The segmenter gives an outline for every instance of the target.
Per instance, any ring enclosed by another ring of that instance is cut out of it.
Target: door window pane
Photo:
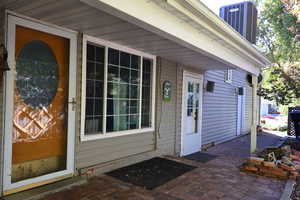
[[[186,107],[187,113],[187,122],[189,122],[189,127],[190,133],[198,133],[198,126],[199,112],[200,98],[199,94],[200,90],[200,84],[189,80],[188,85],[186,97],[187,99],[187,109]]]
[[[24,45],[16,61],[16,68],[17,72],[16,79],[16,87],[20,96],[25,104],[30,106],[33,108],[38,108],[45,107],[49,106],[55,96],[57,92],[58,84],[59,80],[58,65],[55,56],[49,46],[45,43],[41,41],[32,41]]]

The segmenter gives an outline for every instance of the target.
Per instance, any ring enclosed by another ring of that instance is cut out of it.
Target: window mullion
[[[140,85],[139,83],[140,87],[139,100],[139,129],[141,129],[142,119],[142,91],[143,75],[143,56],[141,56],[140,63]]]
[[[106,119],[107,121],[106,117],[107,113],[106,114],[107,110],[107,80],[108,64],[108,47],[105,47],[105,51],[104,68],[104,86],[103,103],[103,126],[102,124],[103,130],[103,134],[106,134]]]

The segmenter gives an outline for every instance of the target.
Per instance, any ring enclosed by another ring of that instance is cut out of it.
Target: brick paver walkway
[[[204,164],[198,163],[180,158],[169,157],[191,165],[199,166],[198,168],[179,177],[151,191],[125,183],[107,176],[96,177],[92,179],[85,185],[75,187],[71,189],[48,196],[43,200],[128,200],[218,200],[275,200],[280,199],[285,183],[284,181],[254,176],[250,176],[239,172],[238,167],[241,163],[249,154],[249,136],[245,136],[226,143],[218,145],[206,151],[209,153],[218,155],[218,158]],[[277,143],[280,138],[267,134],[263,134],[258,137],[258,147],[262,148],[266,146],[271,146]]]

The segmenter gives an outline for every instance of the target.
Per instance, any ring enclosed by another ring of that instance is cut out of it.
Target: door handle
[[[196,112],[198,111],[193,111],[193,117],[196,121],[197,119],[198,113]]]
[[[75,108],[77,103],[75,99],[76,98],[72,98],[72,101],[67,102],[70,104],[72,104],[72,111],[75,111]]]

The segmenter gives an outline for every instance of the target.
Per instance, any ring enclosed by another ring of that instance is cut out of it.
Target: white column
[[[258,105],[257,90],[258,78],[256,75],[252,75],[252,118],[251,135],[251,153],[253,153],[256,151],[257,143],[257,131],[258,119],[257,115],[258,111]]]

